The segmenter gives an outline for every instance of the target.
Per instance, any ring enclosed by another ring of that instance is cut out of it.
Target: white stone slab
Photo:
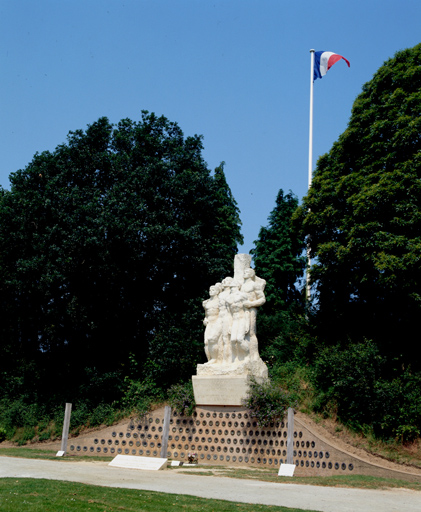
[[[58,457],[63,457],[65,453],[65,451],[61,450],[57,452],[56,455]]]
[[[171,463],[171,467],[179,466],[183,465],[183,462],[179,461],[172,461]]]
[[[139,456],[117,455],[109,464],[109,466],[125,468],[147,470],[159,470],[165,467],[168,459],[167,458],[163,458],[143,457]]]
[[[287,476],[291,477],[295,474],[294,473],[296,467],[295,464],[281,464],[280,467],[278,474],[278,476]]]

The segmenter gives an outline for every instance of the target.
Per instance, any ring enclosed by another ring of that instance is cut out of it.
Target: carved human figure
[[[197,376],[221,376],[228,377],[232,376],[246,378],[251,375],[257,379],[264,380],[268,378],[268,370],[266,365],[259,356],[256,332],[256,316],[257,310],[265,301],[264,289],[266,282],[255,275],[254,270],[250,268],[251,255],[239,254],[234,257],[234,277],[227,277],[214,286],[210,287],[209,298],[202,303],[205,310],[205,350],[208,362],[197,366]],[[224,403],[231,403],[228,397]]]
[[[210,287],[209,293],[210,298],[202,302],[205,310],[205,351],[208,361],[206,365],[239,363],[247,360],[256,361],[260,359],[258,352],[258,343],[256,335],[256,318],[257,308],[265,303],[264,289],[266,281],[257,277],[253,269],[247,267],[241,276],[242,286],[237,280],[227,276],[222,282]]]
[[[213,364],[217,362],[219,354],[219,342],[222,332],[222,324],[219,312],[219,295],[223,288],[221,284],[218,283],[212,286],[211,285],[209,292],[210,298],[202,302],[202,304],[205,310],[205,318],[203,322],[206,328],[204,337],[205,341],[205,352],[208,359],[208,364]]]
[[[246,336],[249,331],[250,326],[249,321],[249,311],[245,309],[245,303],[248,302],[248,297],[246,293],[240,291],[240,287],[238,282],[234,280],[231,284],[231,290],[230,294],[226,299],[232,318],[232,322],[230,331],[231,359],[229,362],[239,362],[245,360],[249,354],[249,344]]]
[[[266,301],[264,293],[264,288],[266,284],[265,280],[255,276],[255,271],[251,268],[244,270],[244,282],[240,290],[247,295],[248,300],[244,302],[244,307],[249,309],[249,352],[251,361],[259,359],[258,344],[256,333],[256,321],[257,307],[263,305]]]
[[[232,320],[232,316],[226,299],[230,294],[230,286],[233,281],[233,277],[227,277],[222,280],[223,291],[219,295],[219,315],[221,322],[221,334],[219,346],[220,346],[219,355],[219,362],[224,363],[228,363],[232,362],[232,349],[230,339]]]

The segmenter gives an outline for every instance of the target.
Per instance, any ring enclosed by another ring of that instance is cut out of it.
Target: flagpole
[[[309,128],[309,149],[308,172],[308,188],[310,188],[312,181],[312,164],[313,142],[313,97],[314,75],[314,55],[315,49],[310,49],[311,57],[310,82],[310,105]]]
[[[314,55],[315,49],[310,49],[311,57],[310,80],[310,104],[309,127],[309,149],[308,172],[308,189],[310,189],[312,181],[313,139],[313,97],[314,75]],[[310,285],[310,269],[311,265],[310,246],[310,240],[308,235],[307,238],[307,245],[306,249],[307,255],[306,286],[306,298],[309,302],[311,298]]]

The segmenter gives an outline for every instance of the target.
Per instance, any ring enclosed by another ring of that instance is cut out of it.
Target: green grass
[[[111,461],[114,457],[105,457],[82,455],[78,455],[68,454],[64,457],[56,457],[57,450],[52,450],[36,448],[16,447],[9,447],[7,448],[0,448],[0,456],[20,457],[24,458],[49,460],[66,461],[70,461],[74,460],[81,461],[102,461],[107,462]]]
[[[255,480],[280,483],[289,483],[305,485],[312,485],[334,487],[348,487],[368,489],[403,488],[411,489],[421,491],[421,482],[410,482],[402,480],[362,475],[347,475],[312,477],[279,477],[276,470],[256,468],[257,469],[235,468],[228,468],[213,466],[212,469],[198,466],[197,469],[186,471],[178,470],[186,474],[191,474],[203,476],[209,476],[212,474],[216,476]]]
[[[140,490],[101,487],[76,483],[45,480],[5,478],[0,480],[0,511],[5,512],[83,512],[87,511],[94,512],[145,512],[149,511],[158,512],[171,510],[215,512],[254,512],[259,511],[266,512],[302,512],[303,509],[240,503],[221,500],[214,500],[189,496],[170,494]]]

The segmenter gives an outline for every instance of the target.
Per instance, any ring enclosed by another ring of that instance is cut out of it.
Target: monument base
[[[210,375],[199,375],[192,376],[192,380],[195,400],[197,405],[233,406],[242,406],[242,400],[246,398],[249,385],[247,376],[232,376]]]
[[[212,376],[231,377],[231,376],[248,378],[246,376],[254,376],[254,378],[260,382],[268,379],[268,370],[266,365],[259,357],[254,360],[248,359],[229,364],[225,363],[222,364],[218,363],[213,363],[197,364],[197,376]]]

